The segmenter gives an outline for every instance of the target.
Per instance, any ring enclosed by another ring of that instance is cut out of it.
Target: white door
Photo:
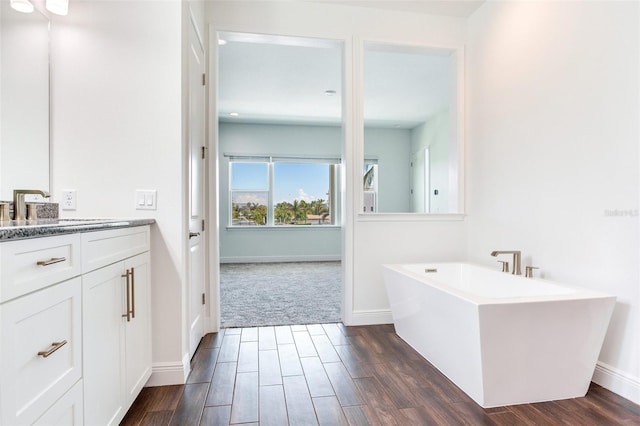
[[[205,265],[204,248],[204,193],[205,119],[204,52],[203,44],[196,29],[192,23],[190,27],[189,70],[189,143],[190,148],[189,209],[190,218],[189,225],[189,299],[188,307],[190,356],[193,356],[204,333],[204,269]]]

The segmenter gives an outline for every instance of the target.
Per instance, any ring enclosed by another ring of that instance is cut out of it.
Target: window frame
[[[232,229],[326,229],[342,226],[340,193],[341,189],[340,180],[342,176],[341,166],[342,160],[336,157],[312,156],[251,155],[224,154],[228,161],[228,210],[229,218],[227,228]],[[328,205],[331,222],[327,224],[276,224],[275,217],[275,167],[276,163],[321,164],[328,165],[330,173],[328,181],[330,193],[334,192],[326,201]],[[267,220],[265,225],[239,225],[233,223],[233,194],[241,192],[263,192],[267,194]],[[249,162],[263,163],[267,164],[267,189],[233,189],[232,185],[233,177],[233,163],[251,163]]]

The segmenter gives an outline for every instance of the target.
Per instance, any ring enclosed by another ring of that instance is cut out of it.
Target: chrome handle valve
[[[530,266],[526,266],[525,269],[525,277],[530,278],[534,277],[533,276],[533,269],[539,269],[538,267]]]
[[[509,262],[507,261],[497,261],[502,264],[502,272],[510,273],[509,266]]]

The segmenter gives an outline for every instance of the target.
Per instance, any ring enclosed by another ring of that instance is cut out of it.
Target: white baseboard
[[[592,381],[605,388],[637,404],[640,404],[640,378],[631,376],[626,373],[611,366],[605,363],[598,361],[593,376]]]
[[[363,325],[368,325],[389,324],[393,323],[392,313],[390,309],[381,309],[379,310],[353,311],[351,315],[351,320],[348,325],[356,326]]]
[[[220,257],[220,263],[265,263],[288,262],[311,262],[334,261],[341,261],[341,255],[293,255],[289,256],[240,256]]]
[[[145,385],[147,387],[177,385],[185,384],[190,371],[190,365],[188,353],[181,363],[154,363],[152,366],[152,373],[150,378]]]

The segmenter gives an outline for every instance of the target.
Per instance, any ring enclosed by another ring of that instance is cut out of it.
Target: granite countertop
[[[155,223],[155,219],[147,218],[113,218],[97,219],[93,218],[89,219],[79,218],[61,218],[57,219],[41,219],[30,221],[6,221],[0,222],[0,242],[42,237],[63,234],[77,233],[147,225]]]

